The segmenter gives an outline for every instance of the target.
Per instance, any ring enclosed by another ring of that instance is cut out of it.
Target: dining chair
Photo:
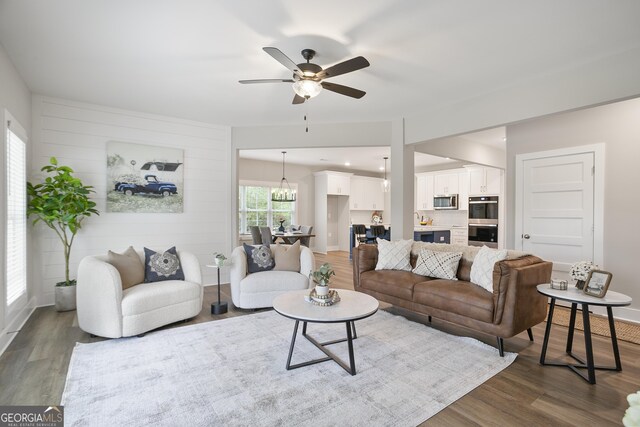
[[[313,226],[309,226],[303,225],[300,228],[301,235],[302,234],[312,234],[313,228]],[[311,236],[306,236],[308,237],[303,237],[299,238],[301,245],[308,247],[309,247]]]
[[[352,229],[354,236],[354,240],[355,246],[357,246],[362,243],[367,243],[366,228],[364,224],[354,224],[352,225]]]
[[[262,244],[262,237],[260,229],[260,227],[256,226],[251,226],[249,227],[252,238],[252,240],[254,245]]]
[[[268,227],[259,227],[262,240],[262,244],[268,246],[272,243],[273,243],[271,229]]]

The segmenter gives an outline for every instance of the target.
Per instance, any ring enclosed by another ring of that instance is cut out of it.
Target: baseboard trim
[[[337,246],[327,246],[327,252],[330,251],[337,251],[339,250],[339,246],[335,245]]]
[[[0,333],[0,356],[4,353],[18,333],[35,310],[36,308],[35,298],[32,298],[20,312],[16,316]]]

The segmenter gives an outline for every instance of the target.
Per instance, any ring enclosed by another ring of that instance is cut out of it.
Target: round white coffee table
[[[379,304],[375,298],[363,293],[347,290],[337,289],[341,301],[331,306],[318,306],[306,301],[305,296],[309,295],[310,290],[288,292],[275,298],[273,302],[274,310],[284,316],[295,320],[295,324],[286,365],[287,370],[294,369],[331,360],[335,362],[352,375],[356,374],[353,346],[353,341],[357,336],[354,322],[372,315],[378,310]],[[291,365],[291,361],[296,339],[299,323],[303,322],[302,335],[324,353],[327,357]],[[307,325],[309,323],[345,323],[347,338],[339,339],[321,343],[307,334]],[[348,343],[349,361],[349,366],[329,350],[326,346],[346,341]]]
[[[593,297],[574,287],[570,287],[566,290],[551,289],[548,284],[541,284],[536,287],[538,292],[551,298],[545,333],[540,360],[541,365],[561,366],[567,367],[591,384],[596,384],[595,369],[622,371],[613,315],[611,308],[630,305],[632,301],[630,296],[609,290],[603,298]],[[580,363],[574,364],[555,362],[546,362],[545,360],[556,299],[571,302],[571,310],[566,349],[568,355]],[[609,324],[615,363],[615,367],[603,366],[596,366],[594,363],[589,313],[589,305],[605,306],[607,310]],[[577,308],[578,304],[581,304],[584,329],[584,334],[586,357],[586,362],[576,356],[572,352],[572,348]],[[582,373],[577,369],[587,369],[587,377]]]

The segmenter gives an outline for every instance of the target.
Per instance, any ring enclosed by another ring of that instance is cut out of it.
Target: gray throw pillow
[[[170,280],[185,280],[185,278],[175,246],[164,252],[156,252],[145,247],[145,283],[156,282]]]
[[[145,274],[145,268],[140,258],[132,246],[130,246],[123,254],[115,253],[117,252],[108,251],[108,257],[107,261],[117,269],[120,275],[123,290],[133,286],[144,282]]]
[[[271,251],[269,247],[265,245],[253,246],[243,243],[243,245],[247,259],[248,273],[253,273],[272,270],[275,265],[274,259]]]

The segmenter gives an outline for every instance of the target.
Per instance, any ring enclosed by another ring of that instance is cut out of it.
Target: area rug
[[[640,344],[640,324],[617,319],[615,321],[616,336],[618,340],[626,341],[631,343]],[[594,334],[609,337],[611,336],[607,317],[598,315],[591,315],[590,322],[591,332]],[[559,325],[568,327],[570,320],[570,309],[568,308],[556,305],[552,322]],[[575,328],[579,330],[584,330],[581,311],[579,310],[577,314]]]
[[[502,359],[495,348],[470,338],[454,336],[382,311],[369,318],[356,322],[358,338],[354,342],[357,375],[351,376],[332,361],[287,371],[285,367],[294,321],[269,311],[261,313],[154,332],[140,338],[129,338],[77,345],[71,359],[62,403],[65,407],[65,426],[142,426],[146,425],[177,426],[329,426],[342,425],[365,426],[414,426],[429,418],[510,365],[517,355],[507,352]],[[323,341],[345,337],[345,324],[310,324],[307,333]],[[292,364],[325,356],[303,337],[298,336]],[[346,342],[331,346],[335,353],[348,360]]]

